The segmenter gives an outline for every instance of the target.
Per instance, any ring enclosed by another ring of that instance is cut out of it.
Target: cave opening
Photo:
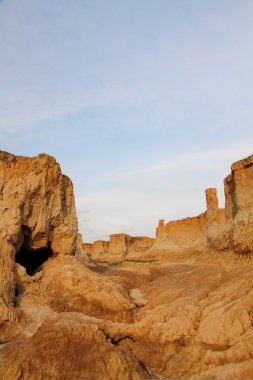
[[[52,252],[50,248],[51,247],[41,249],[33,250],[32,250],[28,248],[24,245],[21,249],[16,255],[16,257],[15,261],[21,265],[26,268],[26,270],[27,274],[31,276],[35,274],[36,272],[40,270],[40,266],[52,256]]]

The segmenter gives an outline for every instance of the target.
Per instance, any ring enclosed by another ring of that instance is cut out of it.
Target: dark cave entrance
[[[16,258],[15,261],[21,265],[26,268],[27,274],[31,276],[32,275],[36,273],[40,268],[40,266],[52,256],[52,252],[50,248],[51,247],[35,250],[28,249],[26,246],[23,246],[20,251],[16,254]]]

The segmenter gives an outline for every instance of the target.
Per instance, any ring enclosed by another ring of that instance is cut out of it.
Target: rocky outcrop
[[[185,247],[191,245],[195,242],[200,239],[203,234],[205,233],[207,226],[206,214],[200,214],[199,216],[195,217],[188,218],[177,221],[172,221],[165,225],[166,239],[174,244],[179,247]]]
[[[121,285],[117,285],[107,278],[93,272],[79,263],[75,257],[69,256],[64,257],[57,257],[45,263],[43,271],[43,277],[40,282],[39,287],[40,291],[46,294],[45,301],[54,312],[79,312],[87,314],[94,317],[129,322],[133,320],[133,316],[135,312],[135,304],[128,298],[128,294]]]
[[[130,379],[137,380],[148,378],[148,374],[141,364],[131,352],[115,345],[104,333],[102,329],[98,326],[99,322],[94,318],[89,317],[79,313],[61,313],[47,319],[32,336],[25,337],[14,342],[10,343],[8,347],[2,349],[1,355],[0,378],[7,380],[21,379],[28,380],[64,380],[69,379],[74,380],[85,379],[90,380],[119,379],[126,380]]]
[[[138,297],[145,301],[140,305],[135,323],[131,324],[105,322],[104,329],[107,335],[113,340],[120,342],[121,347],[130,349],[146,368],[152,369],[153,376],[158,378],[215,379],[252,379],[253,373],[253,330],[252,326],[253,310],[252,264],[245,262],[237,263],[238,268],[228,269],[225,259],[222,265],[191,263],[176,263],[164,266],[154,267],[139,268],[139,273],[142,278],[149,273],[145,283],[138,285],[138,278],[135,284],[131,284],[136,292],[138,287]],[[132,277],[126,268],[126,273],[121,273],[121,280],[125,285],[125,276]],[[113,269],[109,274],[114,278]],[[137,269],[132,269],[134,276]],[[118,272],[118,283],[120,275]]]
[[[217,192],[215,188],[210,188],[205,190],[207,210],[198,216],[185,218],[181,220],[171,221],[166,224],[163,219],[159,220],[159,224],[156,230],[156,238],[152,247],[143,253],[143,259],[157,258],[165,262],[168,257],[168,253],[178,254],[188,252],[201,252],[209,247],[209,240],[211,240],[210,236],[222,226],[225,224],[225,210],[218,207],[218,203]]]
[[[231,167],[231,175],[225,179],[226,209],[231,210],[227,212],[228,218],[232,215],[232,247],[236,252],[253,253],[253,177],[253,155],[245,159],[234,163]]]
[[[125,234],[112,234],[114,235],[110,235],[109,248],[109,250],[112,255],[121,253],[126,254],[128,251],[131,239],[129,235]]]
[[[0,322],[12,323],[18,319],[17,311],[13,307],[15,296],[15,290],[17,282],[16,261],[20,262],[32,271],[42,263],[44,258],[54,255],[76,254],[77,223],[72,181],[62,174],[59,165],[53,157],[43,154],[33,158],[20,157],[4,152],[0,152],[0,238],[1,242],[0,263]]]
[[[87,254],[90,261],[95,260],[95,262],[106,263],[121,262],[129,260],[144,260],[160,258],[161,251],[170,252],[177,252],[189,250],[196,251],[202,251],[203,247],[207,248],[213,244],[213,236],[217,235],[221,226],[225,225],[226,221],[225,214],[225,210],[218,207],[218,203],[217,192],[215,188],[210,188],[205,190],[207,210],[203,213],[195,217],[189,217],[181,220],[171,221],[165,225],[164,219],[159,220],[159,224],[156,230],[156,238],[144,237],[132,237],[124,233],[110,235],[110,241],[96,241],[92,244],[84,243],[83,248],[84,252],[83,261],[87,263]],[[166,260],[164,254],[162,260]]]
[[[209,240],[211,248],[217,251],[227,251],[229,250],[239,254],[249,254],[253,253],[253,170],[253,154],[247,158],[234,163],[231,167],[231,174],[224,179],[225,207],[226,223],[219,229],[213,231]]]
[[[47,247],[49,243],[54,254],[73,254],[75,251],[75,243],[77,231],[77,224],[72,182],[67,176],[62,175],[59,165],[54,158],[44,154],[39,155],[33,158],[17,157],[5,152],[0,152],[0,170],[1,230],[4,230],[9,243],[14,246],[17,252],[24,243],[30,250],[36,250]]]
[[[120,234],[114,234],[110,235],[110,240],[106,241],[100,240],[93,242],[93,244],[83,243],[83,255],[79,257],[83,262],[92,263],[92,262],[101,263],[118,263],[132,258],[136,254],[140,254],[150,248],[154,244],[154,239],[147,237],[133,237],[126,234],[122,233]]]
[[[205,190],[206,198],[206,203],[207,209],[206,214],[207,222],[208,226],[212,226],[215,224],[221,224],[220,221],[220,216],[218,204],[217,191],[215,188],[210,188]]]
[[[171,221],[166,224],[162,218],[156,230],[156,236],[155,240],[146,238],[142,238],[142,250],[135,249],[138,244],[133,243],[134,239],[128,235],[124,234],[111,235],[110,242],[95,242],[89,245],[84,245],[84,250],[89,253],[90,258],[112,262],[123,261],[128,259],[139,260],[143,260],[158,259],[164,261],[169,257],[168,253],[174,253],[179,254],[189,252],[203,252],[203,250],[210,250],[216,252],[230,251],[242,254],[251,254],[253,249],[253,155],[235,163],[231,167],[231,174],[225,178],[224,182],[225,202],[225,209],[219,208],[218,203],[217,192],[215,188],[210,188],[205,190],[207,210],[198,216],[175,221]]]

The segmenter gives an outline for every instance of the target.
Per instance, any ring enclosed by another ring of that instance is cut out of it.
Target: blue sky
[[[163,217],[167,221],[197,214],[205,209],[204,188],[217,186],[222,207],[224,202],[223,191],[223,178],[229,173],[231,163],[253,153],[253,0],[76,0],[72,2],[64,0],[1,0],[0,8],[0,149],[19,155],[35,155],[42,152],[54,155],[65,173],[73,179],[80,230],[87,241],[107,238],[110,233],[124,232],[134,235],[146,235],[153,236],[158,219]]]

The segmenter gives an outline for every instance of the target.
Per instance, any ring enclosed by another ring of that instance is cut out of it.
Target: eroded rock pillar
[[[164,219],[160,219],[159,222],[158,227],[156,229],[156,236],[157,240],[159,238],[163,238],[165,234],[165,224]]]
[[[216,188],[209,188],[205,190],[206,197],[207,215],[207,219],[208,225],[212,225],[218,222],[218,212],[219,210],[218,205],[218,201],[217,192]]]

